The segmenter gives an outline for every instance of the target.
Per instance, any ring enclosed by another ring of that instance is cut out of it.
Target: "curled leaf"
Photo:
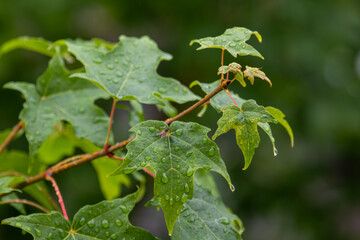
[[[246,69],[243,73],[245,78],[248,78],[252,85],[254,84],[254,77],[257,77],[266,81],[272,86],[272,84],[270,80],[265,74],[265,73],[258,68],[257,68],[246,66]]]

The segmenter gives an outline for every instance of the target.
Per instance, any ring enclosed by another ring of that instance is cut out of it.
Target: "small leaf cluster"
[[[209,170],[220,174],[227,182],[231,191],[235,190],[219,149],[214,140],[231,129],[235,130],[237,143],[244,155],[245,169],[249,167],[260,141],[258,127],[264,130],[271,140],[276,155],[275,141],[269,123],[280,123],[288,131],[293,145],[293,134],[284,114],[276,108],[259,106],[255,100],[245,100],[227,88],[235,79],[245,88],[245,77],[253,84],[255,77],[265,80],[272,86],[271,80],[258,68],[248,67],[242,72],[242,66],[236,62],[220,66],[218,72],[221,78],[209,83],[193,82],[190,87],[199,85],[207,96],[198,96],[176,79],[159,75],[157,69],[162,60],[171,60],[172,56],[160,50],[155,42],[146,36],[140,38],[120,36],[118,43],[110,43],[100,39],[84,40],[61,40],[50,42],[40,38],[22,37],[8,41],[0,46],[0,57],[13,50],[21,48],[37,52],[51,57],[47,68],[34,83],[8,82],[4,87],[21,93],[25,100],[19,119],[23,122],[25,135],[29,145],[29,153],[18,150],[4,150],[0,155],[0,189],[1,201],[18,199],[24,191],[51,213],[38,213],[5,219],[1,223],[20,228],[37,239],[157,239],[150,232],[131,225],[127,217],[135,204],[144,195],[146,178],[139,171],[144,170],[154,177],[154,197],[146,206],[155,206],[162,209],[169,234],[174,239],[240,239],[244,228],[240,219],[229,211],[222,201]],[[112,117],[93,102],[99,99],[112,99],[115,106],[129,111],[129,141],[125,148],[94,159],[92,164],[97,173],[101,189],[106,200],[95,205],[82,207],[70,221],[58,212],[58,207],[47,197],[50,190],[43,182],[37,182],[22,190],[14,188],[31,176],[60,168],[70,162],[82,159],[74,154],[78,148],[87,156],[103,149],[109,149],[108,143],[114,144],[114,134],[110,133]],[[257,50],[246,42],[254,34],[261,43],[261,34],[244,28],[235,27],[225,31],[223,35],[192,40],[190,44],[199,43],[199,49],[216,48],[222,50],[222,60],[225,50],[235,57],[250,55],[264,59]],[[210,105],[223,115],[218,119],[218,128],[212,138],[207,135],[212,130],[195,122],[185,122],[177,120],[182,116],[171,103],[181,104],[196,101],[200,104],[215,89],[219,90],[210,100]],[[145,120],[142,104],[153,104],[171,118],[165,121]],[[141,185],[136,192],[121,198],[121,185],[131,188],[134,184]],[[25,215],[24,205],[12,202],[14,207]],[[0,142],[4,141],[10,130],[0,132]],[[130,102],[125,106],[116,103],[120,102]],[[230,79],[228,74],[233,74],[234,78]]]

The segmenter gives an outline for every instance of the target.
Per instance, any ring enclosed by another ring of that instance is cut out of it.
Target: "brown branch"
[[[107,149],[104,148],[98,151],[94,152],[90,154],[85,154],[68,158],[64,160],[56,165],[54,165],[58,167],[51,167],[46,171],[34,176],[30,177],[24,181],[11,187],[14,189],[21,189],[26,187],[39,181],[46,179],[47,174],[51,175],[59,173],[66,170],[101,157],[108,155],[108,153],[125,147],[125,146],[136,138],[131,138],[124,141],[116,144],[112,146]],[[169,125],[174,121],[177,120],[205,103],[214,96],[223,90],[228,88],[229,84],[233,81],[224,81],[219,84],[212,92],[207,95],[202,99],[187,109],[180,113],[175,117],[166,119],[164,122]],[[1,197],[7,194],[0,194],[0,198]],[[147,172],[147,169],[143,170]],[[152,176],[154,174],[149,174]],[[76,160],[73,159],[76,158]]]
[[[20,203],[30,205],[39,209],[44,212],[48,214],[49,213],[50,213],[47,209],[40,205],[34,202],[28,200],[22,199],[13,199],[9,200],[1,201],[0,203],[5,203],[3,204],[12,203]]]
[[[19,131],[19,130],[25,126],[25,125],[23,121],[19,121],[14,127],[12,131],[1,145],[0,148],[0,153],[3,152],[3,151],[16,135]]]
[[[82,157],[77,160],[64,164],[57,168],[50,168],[46,171],[32,177],[30,177],[26,180],[16,185],[12,186],[13,189],[20,189],[25,188],[25,187],[35,183],[46,178],[46,174],[56,174],[84,163],[89,162],[97,158],[107,155],[107,151],[105,149],[101,149],[101,150],[94,152],[90,154],[83,154]],[[123,148],[130,142],[135,138],[131,138],[120,143],[118,143],[108,149],[110,152]],[[68,162],[68,158],[63,161]],[[6,194],[2,194],[0,197],[5,195]]]
[[[195,109],[205,103],[214,96],[220,92],[224,89],[227,88],[228,84],[229,83],[225,82],[223,83],[218,85],[212,92],[207,95],[202,99],[187,109],[175,116],[176,117],[166,119],[165,122],[166,124],[170,125],[172,122],[177,120]]]

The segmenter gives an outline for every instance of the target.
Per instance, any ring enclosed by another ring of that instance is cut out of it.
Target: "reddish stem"
[[[47,172],[46,172],[45,176],[46,180],[48,180],[52,182],[52,186],[54,187],[56,194],[58,198],[58,201],[61,207],[63,215],[65,219],[69,220],[65,207],[65,206],[61,193],[57,184],[54,178]]]
[[[3,152],[3,151],[16,135],[20,129],[24,127],[24,125],[25,125],[23,121],[19,121],[14,127],[12,131],[1,145],[0,148],[0,153]]]
[[[151,171],[146,168],[141,169],[152,177],[155,178],[156,177]]]
[[[224,49],[225,51],[224,47],[222,50],[221,57],[221,66],[223,66],[224,58]],[[221,82],[223,80],[224,74],[221,74]]]
[[[24,199],[11,199],[9,200],[1,201],[1,203],[20,203],[30,205],[39,209],[44,212],[48,214],[49,213],[50,213],[47,209],[40,205],[34,202]]]
[[[239,107],[235,100],[231,94],[226,88],[225,91],[231,98],[236,106]]]
[[[116,106],[117,101],[114,97],[113,101],[110,117],[109,122],[107,135],[106,140],[104,146],[104,148],[107,152],[109,147],[110,146],[108,146],[110,134],[111,133],[112,123],[114,115],[114,111]]]

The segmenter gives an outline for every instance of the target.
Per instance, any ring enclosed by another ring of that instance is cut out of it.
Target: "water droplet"
[[[185,190],[184,188],[185,192],[185,193],[189,193],[190,190],[188,185],[186,182],[184,186]]]
[[[167,183],[168,182],[168,178],[164,172],[162,175],[161,181],[164,183]]]
[[[225,227],[223,230],[224,233],[227,233],[227,229]]]
[[[193,175],[194,171],[194,170],[190,165],[187,170],[186,175],[189,176],[189,177]]]
[[[35,229],[35,233],[39,238],[42,234],[42,233],[39,229],[35,228],[34,231]]]
[[[234,43],[230,43],[230,47],[235,47],[237,45]]]
[[[119,61],[120,60],[116,59],[115,58],[114,63],[118,63]]]
[[[113,234],[109,237],[112,239],[116,239],[117,237],[117,235],[115,234]]]
[[[165,200],[169,201],[168,200],[171,198],[167,195],[165,195]]]
[[[23,226],[25,227],[23,229],[28,232],[30,233],[31,232],[31,228],[27,226]]]
[[[105,75],[106,73],[104,71],[100,71],[99,75],[100,74],[101,75]]]
[[[213,156],[215,152],[215,150],[213,146],[209,149],[208,155],[209,154],[211,156]]]
[[[141,136],[142,133],[141,130],[139,130],[135,133],[137,133],[137,135]]]
[[[23,226],[19,223],[17,223],[16,222],[15,227],[21,228]]]
[[[119,206],[123,213],[127,213],[129,211],[127,207],[125,205],[121,205]]]
[[[80,112],[78,113],[84,113],[85,111],[86,110],[82,107],[80,107],[78,111]]]
[[[108,220],[104,219],[101,223],[101,225],[105,228],[109,228],[109,224]]]
[[[144,158],[148,161],[150,161],[152,159],[149,157]]]
[[[175,87],[173,90],[176,92],[180,91],[179,90],[179,88]]]
[[[53,234],[51,233],[49,233],[47,237],[48,240],[54,239],[53,238]]]
[[[114,65],[110,64],[107,64],[107,68],[110,70],[114,69]]]
[[[203,143],[207,143],[208,140],[205,136],[202,141]]]
[[[204,169],[209,170],[212,168],[210,165],[206,165],[205,164]]]
[[[235,191],[235,187],[232,183],[230,186],[230,189],[233,193]]]
[[[179,151],[179,147],[175,147],[174,149],[175,151]]]
[[[165,88],[159,88],[159,92],[162,93],[166,93],[167,92]]]
[[[185,156],[188,157],[190,157],[193,153],[193,151],[188,151],[190,152],[187,152]]]
[[[100,58],[96,58],[92,60],[94,61],[93,62],[98,64],[102,63],[102,60]]]
[[[222,39],[223,43],[224,42],[228,41],[226,39]]]
[[[98,228],[96,228],[93,230],[97,233],[99,233],[100,229]]]
[[[109,237],[110,236],[110,232],[106,231],[105,234],[106,237]]]
[[[84,217],[82,217],[79,222],[79,223],[81,226],[85,224],[86,221]]]
[[[180,165],[177,165],[176,168],[179,169],[180,167]]]
[[[243,45],[242,48],[245,48],[245,45]]]
[[[61,229],[59,229],[60,235],[62,238],[66,237],[67,235],[67,233]]]
[[[173,198],[170,198],[169,202],[171,206],[172,206],[174,202]]]
[[[129,156],[132,157],[133,157],[133,153],[129,153]]]
[[[115,78],[114,79],[113,77],[112,82],[116,84],[119,83],[119,80]]]
[[[150,132],[154,132],[155,128],[154,127],[150,127],[149,130]]]
[[[120,219],[116,219],[115,222],[117,226],[122,226],[122,223]]]
[[[176,134],[180,136],[181,134],[182,136],[182,130],[181,129],[177,129],[175,132]]]
[[[139,164],[143,167],[146,165],[146,161],[145,163],[144,161]]]
[[[195,221],[195,217],[191,216],[188,220],[188,222],[192,223],[193,222]]]
[[[175,199],[175,201],[180,201],[180,197],[178,196],[176,196]]]
[[[223,224],[228,225],[230,222],[228,218],[226,217],[221,217],[221,218],[214,220],[217,222],[219,222]]]
[[[87,224],[87,225],[89,228],[93,228],[95,225],[94,219],[90,220]]]
[[[166,158],[165,157],[160,160],[164,163],[166,162]]]
[[[278,151],[275,147],[274,149],[274,157],[276,157],[278,153]]]

